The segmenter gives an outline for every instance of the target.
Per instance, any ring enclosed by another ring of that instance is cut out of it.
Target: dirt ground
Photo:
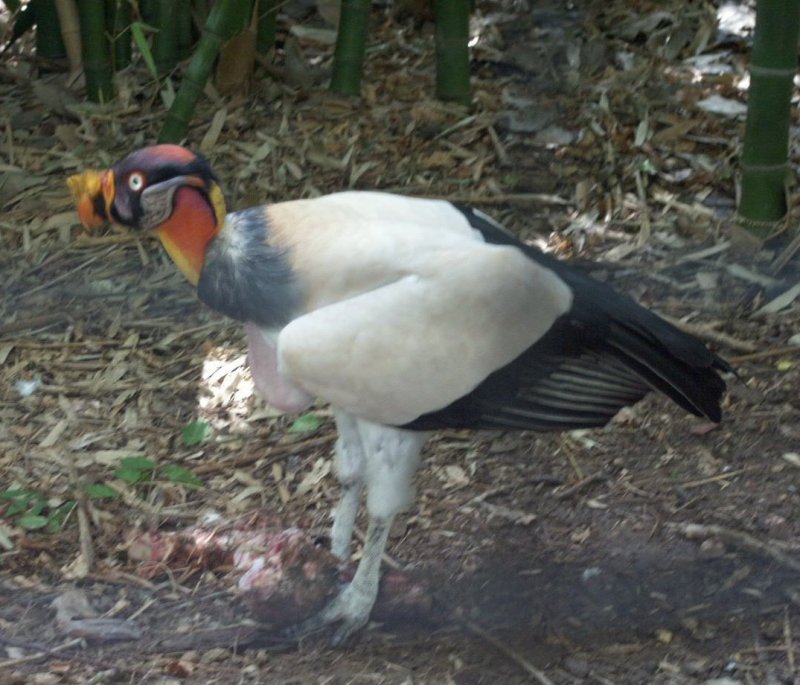
[[[418,501],[394,526],[386,562],[422,590],[416,610],[379,615],[356,644],[333,650],[320,635],[292,642],[253,620],[225,573],[191,569],[142,579],[124,544],[136,529],[176,530],[212,511],[229,520],[257,510],[324,540],[338,489],[329,467],[334,428],[327,408],[319,407],[320,426],[292,432],[293,418],[276,416],[253,395],[238,327],[203,308],[155,242],[111,230],[88,235],[78,224],[62,181],[75,170],[104,165],[154,138],[162,112],[157,89],[142,70],[126,75],[120,105],[91,109],[56,85],[59,77],[25,79],[26,59],[2,64],[0,94],[7,114],[2,156],[0,250],[4,286],[0,295],[0,493],[35,490],[47,501],[40,512],[54,518],[62,504],[78,501],[57,531],[26,529],[8,497],[0,504],[0,683],[67,683],[496,684],[800,684],[800,310],[796,300],[769,306],[800,279],[797,258],[776,269],[788,241],[780,235],[757,255],[741,244],[731,218],[741,121],[708,111],[696,104],[709,95],[743,101],[738,85],[746,59],[747,32],[721,31],[714,6],[587,3],[483,6],[474,28],[475,105],[468,111],[431,101],[433,56],[430,24],[377,8],[363,99],[345,102],[323,90],[326,45],[302,43],[309,77],[303,84],[259,82],[251,95],[204,101],[188,142],[203,147],[224,181],[232,208],[357,186],[471,201],[525,236],[576,262],[700,335],[735,366],[719,427],[689,416],[655,395],[619,415],[606,429],[555,435],[448,432],[431,437],[417,483]],[[117,641],[75,639],[55,618],[52,601],[77,588],[101,616],[132,620],[138,635]],[[164,477],[136,486],[113,477],[120,460],[135,455],[188,468],[203,484],[196,490]],[[182,432],[196,418],[212,427],[209,439],[189,445]],[[119,496],[88,498],[81,493],[91,484],[109,484]],[[711,57],[719,72],[699,64],[695,55]]]

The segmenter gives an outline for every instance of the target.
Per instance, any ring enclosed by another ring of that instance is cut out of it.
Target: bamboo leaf
[[[145,32],[147,31],[151,32],[155,30],[150,26],[141,22],[133,22],[131,25],[131,33],[138,49],[141,53],[147,67],[154,79],[158,79],[158,72],[153,55],[148,42]]]

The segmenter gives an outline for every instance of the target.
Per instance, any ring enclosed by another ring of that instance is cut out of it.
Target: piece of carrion
[[[327,548],[317,544],[302,529],[282,527],[262,517],[249,516],[232,522],[203,522],[175,532],[138,531],[127,541],[126,548],[128,558],[137,563],[136,574],[149,579],[169,572],[186,577],[202,571],[225,573],[234,581],[243,601],[254,619],[278,628],[296,624],[318,612],[334,597],[342,584],[351,580],[355,570],[355,563],[342,564]],[[382,579],[374,615],[377,620],[399,620],[418,619],[430,614],[433,603],[427,585],[403,573],[391,570]]]

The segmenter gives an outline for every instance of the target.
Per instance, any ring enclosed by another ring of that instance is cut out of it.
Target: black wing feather
[[[422,416],[405,427],[424,430],[446,427],[507,428],[539,430],[561,430],[605,425],[621,408],[639,400],[652,389],[662,392],[690,413],[717,421],[721,419],[720,400],[726,384],[718,373],[731,371],[729,364],[712,352],[698,339],[681,331],[627,297],[569,265],[526,245],[486,216],[469,208],[457,206],[488,243],[514,245],[536,262],[555,272],[572,289],[574,298],[572,309],[558,320],[545,335],[511,363],[490,375],[472,392],[440,410]]]

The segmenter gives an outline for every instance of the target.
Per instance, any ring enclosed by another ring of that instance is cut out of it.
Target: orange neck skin
[[[182,187],[177,190],[173,199],[174,210],[168,221],[159,226],[155,231],[174,263],[193,285],[197,285],[204,264],[206,251],[212,239],[216,236],[220,229],[215,213],[207,201],[198,190],[190,187]]]

